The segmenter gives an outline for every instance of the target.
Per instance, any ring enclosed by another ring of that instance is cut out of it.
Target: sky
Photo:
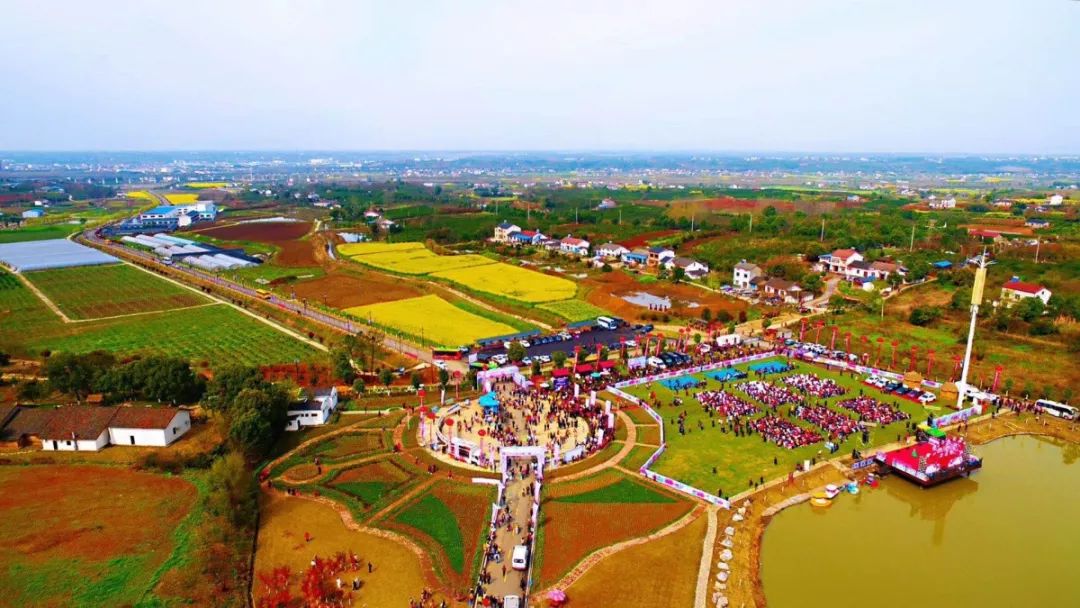
[[[588,150],[1080,154],[1080,2],[1073,0],[659,0],[446,0],[413,1],[151,0],[0,0],[0,150]]]

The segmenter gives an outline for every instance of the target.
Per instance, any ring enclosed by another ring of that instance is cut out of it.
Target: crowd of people
[[[782,405],[799,403],[803,401],[802,397],[783,387],[769,382],[755,380],[738,385],[748,395],[774,410]]]
[[[529,481],[520,488],[520,494],[512,496],[504,495],[487,536],[482,569],[478,582],[471,594],[471,605],[482,605],[496,607],[502,606],[503,598],[499,593],[490,593],[495,580],[501,576],[501,580],[506,580],[507,575],[514,572],[509,562],[511,557],[505,552],[518,545],[531,547],[535,531],[531,518],[527,515],[520,521],[514,516],[513,509],[515,505],[520,506],[519,501],[525,501],[530,508],[524,509],[524,513],[529,514],[536,503],[537,486],[540,482],[535,462],[531,461],[524,463],[509,463],[504,474],[508,495],[513,480]],[[527,585],[526,577],[521,574],[515,574],[519,579],[515,591],[519,590],[523,594]]]
[[[818,377],[817,375],[804,373],[790,375],[783,378],[783,382],[788,385],[796,388],[806,394],[821,398],[829,398],[844,395],[847,390],[831,379]]]
[[[859,432],[864,428],[862,424],[847,416],[836,412],[826,406],[805,406],[799,405],[794,410],[795,416],[814,425],[828,433],[830,441],[841,442],[850,435]]]
[[[696,397],[704,406],[727,418],[737,418],[756,414],[758,408],[737,396],[724,390],[717,391],[703,391],[698,393]]]
[[[763,441],[768,441],[787,449],[794,449],[822,441],[822,436],[815,431],[803,428],[776,415],[769,414],[760,418],[749,421],[749,428],[761,435]]]
[[[910,415],[896,407],[883,403],[872,397],[866,396],[860,396],[855,398],[840,401],[836,404],[842,408],[855,412],[861,422],[877,424],[883,426],[891,424],[895,422],[909,419]]]

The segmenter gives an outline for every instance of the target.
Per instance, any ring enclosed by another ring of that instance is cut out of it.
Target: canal
[[[766,529],[762,550],[762,581],[769,608],[800,608],[809,606],[890,608],[923,605],[959,607],[1018,606],[1080,606],[1080,511],[1080,446],[1050,438],[1019,436],[1000,439],[975,449],[984,459],[984,468],[968,479],[962,478],[925,491],[897,477],[886,478],[876,490],[864,486],[858,495],[841,494],[830,508],[817,508],[805,503],[779,513]]]

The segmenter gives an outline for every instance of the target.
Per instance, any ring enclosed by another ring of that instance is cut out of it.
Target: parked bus
[[[621,324],[621,319],[616,318],[612,317],[602,316],[598,317],[596,322],[598,326],[608,330],[614,330],[619,328]]]
[[[1035,404],[1038,408],[1051,415],[1067,420],[1076,420],[1080,414],[1080,410],[1072,406],[1045,399],[1038,399]]]
[[[259,298],[266,300],[270,299],[271,295],[269,291],[262,289],[257,289],[256,292]]]

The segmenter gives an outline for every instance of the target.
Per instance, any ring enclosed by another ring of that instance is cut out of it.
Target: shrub
[[[914,325],[919,326],[926,326],[931,324],[938,320],[942,315],[942,310],[938,307],[932,306],[914,307],[909,316],[909,322]]]

